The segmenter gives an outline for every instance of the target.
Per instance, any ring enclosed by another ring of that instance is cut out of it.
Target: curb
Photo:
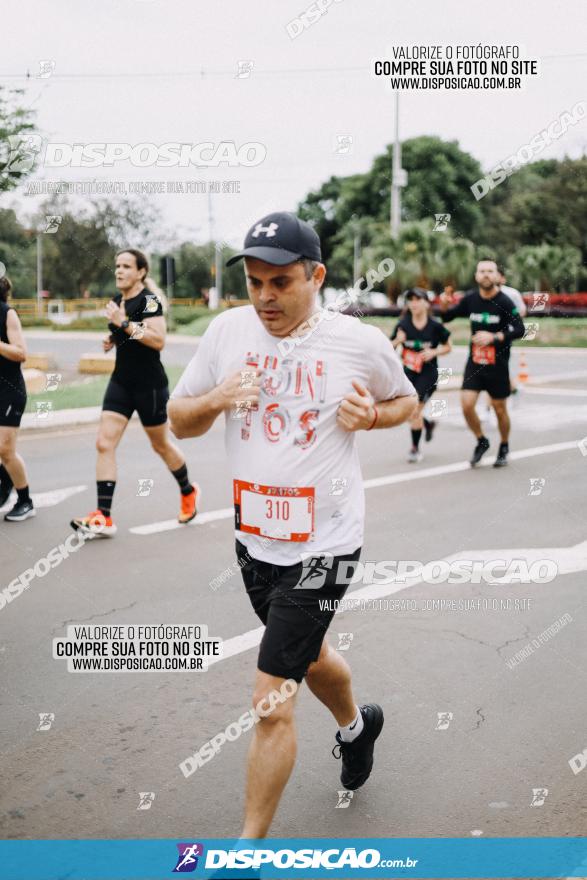
[[[100,420],[101,406],[79,408],[59,410],[50,413],[46,417],[40,417],[34,413],[24,413],[21,424],[21,430],[28,431],[48,430],[55,428],[85,424],[96,423]]]
[[[35,413],[24,413],[21,424],[21,430],[28,431],[41,431],[70,426],[96,423],[100,420],[101,406],[76,408],[52,411],[46,418],[39,418]],[[443,385],[439,391],[452,391],[460,389],[462,376],[453,376],[447,384]],[[137,417],[135,412],[133,419]]]
[[[84,339],[90,341],[94,340],[101,341],[106,334],[107,330],[101,331],[49,331],[41,329],[36,330],[24,328],[24,332],[25,338],[36,339]],[[171,333],[167,332],[166,342],[176,342],[182,344],[188,344],[197,345],[202,337],[192,335]]]

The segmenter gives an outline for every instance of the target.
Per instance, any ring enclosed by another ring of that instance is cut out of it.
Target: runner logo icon
[[[548,788],[532,788],[533,794],[532,800],[530,806],[534,807],[543,805],[548,794]]]
[[[303,570],[298,583],[294,589],[319,589],[324,586],[328,571],[332,569],[334,558],[332,554],[326,553],[318,556],[312,554],[305,557],[302,561]]]
[[[139,792],[139,804],[136,810],[146,810],[150,809],[155,798],[155,792]]]
[[[39,713],[39,725],[36,730],[39,731],[43,731],[50,730],[55,717],[55,713]]]
[[[180,843],[176,845],[179,852],[177,863],[173,870],[174,873],[184,873],[193,872],[197,866],[199,857],[203,855],[203,845],[199,843]]]
[[[349,807],[354,793],[354,791],[340,790],[337,792],[338,796],[338,803],[336,804],[336,808],[344,809]]]
[[[337,647],[337,651],[346,651],[350,649],[351,644],[354,637],[354,633],[339,633],[339,641]]]

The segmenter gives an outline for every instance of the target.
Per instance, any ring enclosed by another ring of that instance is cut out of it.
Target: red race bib
[[[413,372],[420,373],[423,367],[423,361],[421,352],[417,352],[413,350],[404,347],[402,351],[402,360],[404,365]]]
[[[482,365],[494,365],[496,357],[495,346],[493,345],[482,346],[477,344],[472,344],[472,359],[475,364]]]
[[[315,492],[313,487],[275,487],[262,485],[240,480],[234,481],[235,527],[241,531],[278,540],[298,542],[304,542],[309,540],[314,530],[314,510]]]

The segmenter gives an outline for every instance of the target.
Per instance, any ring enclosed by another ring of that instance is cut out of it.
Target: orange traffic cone
[[[524,354],[521,354],[520,356],[518,376],[517,377],[518,382],[522,384],[528,382],[529,378],[529,374],[526,359]]]

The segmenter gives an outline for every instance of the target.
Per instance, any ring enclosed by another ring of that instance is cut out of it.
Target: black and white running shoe
[[[14,522],[22,521],[34,516],[37,515],[32,502],[30,499],[26,501],[17,501],[10,511],[5,514],[4,519],[5,521]]]
[[[346,790],[355,790],[362,786],[370,776],[373,765],[374,744],[381,732],[384,722],[383,709],[377,704],[367,704],[360,707],[364,725],[360,735],[353,742],[344,742],[337,730],[336,737],[337,742],[332,751],[334,758],[342,758],[341,783]]]

